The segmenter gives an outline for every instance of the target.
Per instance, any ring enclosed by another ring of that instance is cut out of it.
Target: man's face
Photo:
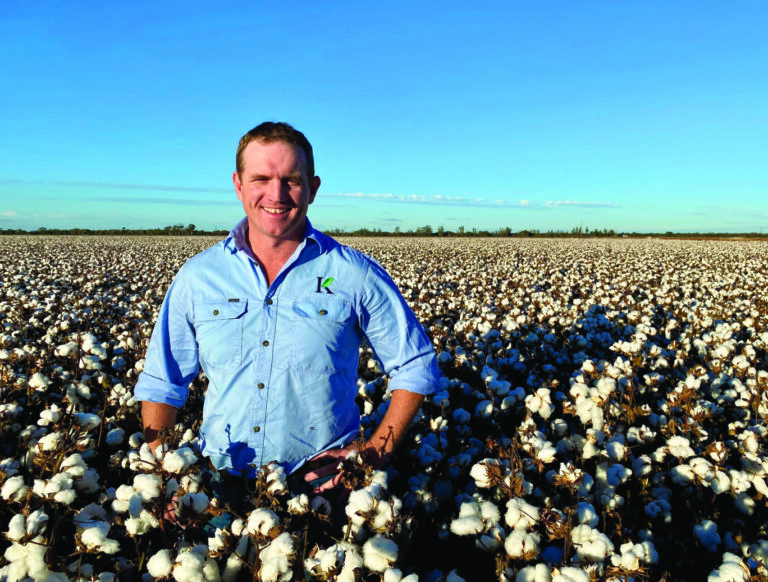
[[[302,239],[308,206],[313,202],[320,184],[319,177],[308,177],[306,171],[306,156],[301,148],[283,142],[261,143],[254,141],[249,144],[243,152],[243,170],[241,175],[233,173],[233,181],[238,198],[242,202],[249,224],[249,239],[277,242],[281,240],[298,242]]]

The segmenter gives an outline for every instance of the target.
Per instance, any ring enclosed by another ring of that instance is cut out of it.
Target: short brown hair
[[[311,144],[304,134],[285,122],[264,122],[249,131],[240,139],[236,155],[236,169],[238,176],[242,176],[243,168],[243,152],[250,143],[254,141],[264,144],[283,142],[301,148],[305,154],[307,177],[309,183],[315,175],[313,151]]]

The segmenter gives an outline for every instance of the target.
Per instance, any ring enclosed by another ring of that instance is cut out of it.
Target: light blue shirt
[[[218,469],[247,470],[275,460],[291,472],[317,452],[346,444],[359,434],[360,410],[355,402],[360,341],[365,335],[389,378],[389,390],[403,389],[426,395],[436,391],[440,375],[432,344],[386,271],[371,258],[306,225],[304,239],[269,287],[247,244],[247,222],[244,218],[224,240],[189,260],[180,270],[168,290],[159,313],[142,372],[134,389],[137,400],[165,403],[180,408],[186,400],[189,386],[201,366],[209,379],[200,434],[204,453]]]

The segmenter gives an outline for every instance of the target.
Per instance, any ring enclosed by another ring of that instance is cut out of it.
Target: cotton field
[[[373,471],[356,455],[346,460],[352,493],[340,508],[326,500],[291,491],[285,474],[276,466],[263,467],[246,511],[238,515],[218,503],[201,479],[197,434],[207,379],[201,373],[165,447],[152,454],[144,443],[133,389],[164,292],[181,263],[216,241],[209,238],[0,237],[0,532],[0,581],[175,580],[179,582],[254,580],[380,581],[384,582],[686,580],[735,581],[768,580],[768,427],[768,247],[765,243],[644,240],[354,239],[346,242],[372,255],[388,269],[434,342],[443,375],[439,392],[429,399],[387,472]],[[358,397],[365,433],[373,430],[387,408],[386,383],[370,350],[361,347]]]

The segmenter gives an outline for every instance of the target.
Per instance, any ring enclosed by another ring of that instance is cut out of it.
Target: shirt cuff
[[[402,389],[411,392],[427,396],[438,391],[439,387],[439,381],[441,374],[434,354],[430,354],[421,357],[410,362],[406,365],[392,372],[388,384],[389,391]]]
[[[181,408],[186,401],[188,394],[188,386],[178,386],[158,378],[151,376],[145,372],[142,372],[139,377],[134,389],[134,397],[139,401],[146,401],[171,405],[177,408]]]

